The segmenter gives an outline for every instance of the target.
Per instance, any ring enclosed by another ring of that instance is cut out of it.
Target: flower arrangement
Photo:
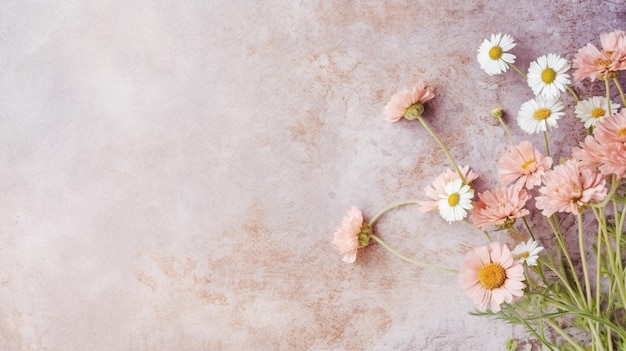
[[[387,121],[396,122],[403,118],[418,121],[439,145],[451,164],[425,190],[426,199],[404,201],[389,205],[366,222],[358,207],[351,208],[335,231],[333,243],[345,262],[354,263],[358,252],[374,241],[403,260],[421,267],[457,273],[461,287],[476,306],[475,315],[494,317],[523,326],[549,350],[626,350],[626,235],[623,230],[626,214],[626,110],[610,99],[617,97],[626,107],[626,97],[618,80],[620,72],[626,69],[626,35],[623,30],[600,35],[601,50],[590,43],[576,52],[571,63],[560,55],[551,53],[534,59],[525,73],[515,65],[516,56],[512,52],[516,45],[512,36],[495,33],[478,47],[477,61],[488,75],[500,75],[510,70],[518,72],[536,97],[520,106],[516,118],[517,125],[528,134],[542,133],[544,142],[542,151],[529,141],[516,142],[505,123],[504,110],[498,107],[491,112],[505,130],[511,144],[498,160],[498,188],[482,190],[473,185],[478,176],[467,166],[459,166],[443,141],[431,127],[425,115],[425,104],[435,97],[434,88],[422,85],[394,94],[383,111]],[[437,212],[448,223],[461,222],[469,225],[485,236],[487,243],[466,253],[460,270],[414,260],[390,247],[376,233],[375,223],[386,212],[406,205],[417,205],[422,212]],[[559,118],[566,118],[565,105],[575,103],[574,115],[588,134],[569,154],[557,159],[550,152],[549,132],[558,127]],[[572,80],[577,83],[587,79],[604,83],[605,94],[581,100],[572,85]],[[536,224],[528,219],[532,211],[542,211],[538,218],[549,226],[551,233],[535,232]],[[570,230],[564,229],[563,223],[568,217],[575,218],[577,225]],[[553,247],[542,247],[539,238],[554,243]],[[508,350],[516,350],[515,341],[509,341]],[[497,234],[500,241],[492,240],[492,234]]]

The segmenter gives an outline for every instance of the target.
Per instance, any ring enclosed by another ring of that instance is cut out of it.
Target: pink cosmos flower
[[[438,176],[433,182],[433,183],[425,188],[426,196],[431,200],[419,201],[420,210],[425,213],[434,210],[438,210],[439,205],[438,204],[441,199],[440,194],[444,194],[446,193],[445,189],[447,184],[458,179],[460,179],[459,174],[451,169],[448,169]],[[465,180],[468,185],[479,176],[469,169],[469,166],[460,167],[461,172]]]
[[[525,185],[526,189],[531,189],[536,186],[541,185],[541,180],[545,173],[552,165],[552,161],[551,157],[545,157],[536,149],[532,145],[529,141],[522,141],[522,142],[508,150],[506,154],[498,161],[498,165],[502,168],[498,171],[499,175],[499,182],[503,185],[507,185],[515,182],[516,186],[522,187]]]
[[[399,92],[393,95],[390,100],[384,108],[384,113],[388,121],[392,122],[396,122],[402,118],[415,111],[408,111],[415,104],[420,116],[423,111],[423,104],[435,97],[434,91],[431,87],[417,86],[409,90]]]
[[[490,225],[502,226],[507,224],[517,218],[520,218],[529,214],[528,210],[524,208],[525,204],[531,197],[526,190],[516,186],[510,186],[506,188],[501,187],[492,191],[488,191],[478,194],[479,200],[475,205],[471,217],[473,223],[483,231]]]
[[[550,216],[556,212],[565,212],[577,214],[588,204],[593,201],[602,201],[607,195],[606,183],[603,176],[597,171],[584,166],[574,159],[570,159],[566,163],[556,166],[553,170],[546,172],[544,179],[544,185],[539,190],[541,195],[536,197],[536,207],[541,210],[544,216]]]
[[[460,271],[460,281],[463,289],[476,305],[479,310],[485,311],[489,304],[491,311],[496,312],[500,311],[502,302],[509,303],[522,297],[525,286],[523,282],[525,278],[522,264],[514,258],[509,248],[504,244],[493,242],[487,247],[479,247],[470,251],[465,255],[463,265]]]
[[[334,236],[333,245],[343,256],[342,261],[349,263],[355,262],[357,254],[357,250],[359,247],[359,236],[361,232],[363,224],[363,219],[361,211],[355,207],[352,207],[343,218],[341,225],[336,228]]]
[[[585,166],[590,167],[597,167],[602,174],[606,176],[611,174],[615,174],[620,178],[626,174],[626,111],[622,109],[619,113],[603,118],[597,122],[592,136],[587,136],[580,144],[580,148],[574,148],[571,155]]]
[[[603,79],[610,76],[611,72],[616,73],[617,71],[626,69],[626,36],[624,31],[613,31],[615,32],[601,34],[600,39],[603,51],[596,48],[593,44],[589,43],[578,51],[573,60],[573,66],[576,70],[573,75],[575,81],[580,81],[586,78],[590,78],[592,82],[597,78]]]

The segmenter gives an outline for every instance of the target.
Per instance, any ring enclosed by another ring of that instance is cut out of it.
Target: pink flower
[[[498,165],[502,168],[499,171],[499,182],[503,185],[507,185],[516,181],[516,186],[522,187],[525,184],[526,189],[531,189],[536,186],[541,185],[541,180],[545,173],[552,165],[552,161],[551,157],[545,157],[537,150],[533,148],[532,144],[528,141],[522,141],[522,142],[508,150],[506,154],[498,161]]]
[[[369,230],[369,225],[363,222],[363,219],[361,211],[355,207],[352,207],[343,218],[341,225],[336,228],[334,236],[333,245],[343,256],[342,261],[349,263],[353,263],[355,261],[357,254],[357,249],[361,246],[366,246],[367,244],[359,243],[361,234]]]
[[[463,289],[481,311],[485,311],[489,305],[492,312],[497,312],[501,309],[500,305],[504,302],[509,303],[522,297],[525,286],[523,282],[525,278],[522,264],[514,258],[509,248],[504,244],[493,242],[487,247],[479,247],[470,251],[465,255],[463,265],[460,271],[460,281]]]
[[[616,74],[617,71],[626,69],[626,37],[624,31],[615,31],[610,33],[603,33],[600,37],[601,43],[603,50],[599,50],[591,43],[580,49],[573,59],[573,66],[576,70],[573,75],[575,81],[579,81],[589,77],[592,81],[598,78],[604,79],[608,77],[611,78],[611,74]]]
[[[438,204],[441,199],[440,194],[444,194],[446,193],[445,189],[447,184],[461,178],[459,174],[451,169],[448,169],[438,176],[433,182],[433,183],[425,188],[426,196],[431,199],[419,202],[421,212],[428,212],[434,210],[438,210],[439,205]],[[479,176],[471,171],[468,165],[460,168],[461,172],[465,178],[466,184],[469,184]]]
[[[417,86],[409,90],[399,92],[393,95],[387,104],[384,109],[384,113],[388,121],[392,122],[396,122],[403,117],[414,119],[422,114],[423,110],[423,104],[435,97],[433,89],[431,87]]]
[[[597,167],[602,174],[606,176],[611,174],[615,174],[620,178],[626,174],[626,112],[622,109],[619,113],[603,118],[597,122],[592,136],[588,136],[580,144],[580,148],[574,148],[571,155],[585,166],[590,167]]]
[[[553,170],[546,172],[544,179],[544,185],[539,190],[541,195],[536,197],[536,207],[542,211],[543,216],[550,216],[556,212],[565,212],[577,214],[588,204],[592,201],[602,201],[607,195],[606,183],[602,175],[594,169],[583,167],[577,160],[571,159],[565,163],[557,166]]]
[[[502,187],[496,189],[492,192],[488,191],[478,194],[479,200],[475,205],[471,217],[472,222],[482,230],[484,230],[490,225],[502,226],[511,225],[516,218],[520,218],[529,214],[528,210],[524,208],[526,202],[531,198],[525,189],[521,189],[516,186],[511,186],[506,188]]]

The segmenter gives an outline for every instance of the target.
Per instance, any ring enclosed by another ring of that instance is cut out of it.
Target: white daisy
[[[603,117],[615,114],[620,106],[621,105],[611,102],[611,113],[608,112],[609,109],[607,97],[595,96],[586,100],[582,100],[577,103],[575,111],[576,116],[584,123],[585,129],[595,125],[596,122]]]
[[[508,64],[514,64],[516,56],[507,52],[516,45],[512,37],[506,34],[492,34],[490,40],[485,39],[478,49],[477,59],[481,67],[487,74],[492,75],[499,74],[508,70],[509,66]]]
[[[513,256],[518,259],[520,263],[525,263],[529,266],[533,266],[537,265],[537,261],[539,252],[543,250],[544,248],[540,246],[538,242],[534,240],[530,239],[526,242],[522,242],[518,244],[512,252]]]
[[[466,216],[468,211],[473,208],[472,200],[474,196],[474,192],[469,185],[464,184],[459,178],[446,184],[444,193],[439,195],[440,199],[438,202],[438,207],[440,214],[445,220],[449,222],[463,220]]]
[[[562,103],[557,98],[548,99],[540,95],[535,97],[535,99],[525,102],[520,108],[517,118],[518,125],[525,131],[530,134],[543,132],[552,127],[557,128],[557,121],[561,115],[565,115],[562,111],[564,107]]]
[[[569,74],[565,73],[570,69],[570,65],[567,60],[556,54],[548,54],[538,58],[530,64],[527,79],[528,84],[533,91],[535,95],[541,95],[547,98],[556,98],[560,96],[561,92],[565,91],[566,85],[570,84]]]

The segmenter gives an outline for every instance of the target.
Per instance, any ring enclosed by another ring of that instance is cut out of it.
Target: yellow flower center
[[[541,77],[544,83],[549,84],[553,82],[555,80],[556,76],[556,72],[551,68],[547,68],[545,69],[544,69],[541,75]]]
[[[506,270],[499,264],[495,263],[491,263],[486,265],[479,269],[478,274],[478,278],[480,283],[487,289],[492,290],[501,287],[504,283],[506,279]]]
[[[603,108],[599,107],[595,107],[591,112],[591,116],[596,119],[602,117],[606,114],[606,112]]]
[[[460,195],[458,193],[454,193],[450,195],[449,194],[448,201],[449,206],[453,207],[457,205],[459,203],[460,199]]]
[[[598,66],[601,66],[607,68],[612,64],[612,60],[605,58],[600,57],[596,59],[594,63]]]
[[[528,258],[530,256],[530,252],[526,251],[523,252],[515,256],[516,259],[524,258]]]
[[[536,161],[532,160],[529,160],[525,162],[520,166],[525,170],[528,170],[528,167],[534,163]]]
[[[535,111],[533,115],[533,118],[540,121],[543,120],[547,119],[551,114],[551,110],[546,108],[540,108]]]
[[[503,53],[503,52],[502,48],[498,46],[493,46],[489,51],[489,56],[492,60],[496,60],[500,59]]]
[[[623,128],[619,130],[616,134],[617,137],[622,137],[626,136],[626,128]]]

